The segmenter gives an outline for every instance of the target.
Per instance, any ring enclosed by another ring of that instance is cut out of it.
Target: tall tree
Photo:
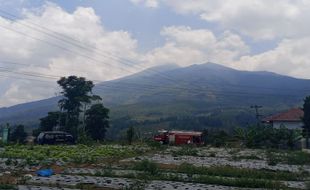
[[[304,100],[303,108],[304,114],[303,118],[302,119],[302,120],[304,124],[304,136],[306,139],[306,146],[309,147],[309,140],[310,124],[310,96],[307,96]]]
[[[24,126],[22,125],[17,125],[11,135],[10,140],[16,143],[24,143],[25,140],[27,136],[27,134],[24,129]]]
[[[105,136],[106,130],[109,126],[109,118],[108,113],[109,115],[109,109],[105,108],[102,104],[94,104],[86,111],[85,116],[85,128],[86,132],[92,139],[97,140],[103,140]]]
[[[63,99],[59,100],[58,104],[62,110],[66,112],[66,121],[64,130],[70,132],[75,136],[77,136],[77,130],[79,123],[79,115],[81,111],[82,105],[89,104],[92,100],[100,98],[97,96],[92,95],[92,89],[94,85],[92,81],[87,81],[84,77],[70,76],[68,77],[63,77],[59,80],[57,82],[60,86],[62,88],[62,92],[61,93],[64,97]]]

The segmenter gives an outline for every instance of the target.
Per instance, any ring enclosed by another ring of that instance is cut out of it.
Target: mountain
[[[226,120],[238,118],[246,123],[253,120],[254,114],[249,111],[249,106],[255,104],[264,106],[264,112],[268,113],[291,107],[300,106],[304,97],[310,93],[310,80],[302,79],[298,79],[269,72],[262,71],[254,72],[237,70],[213,63],[205,63],[207,64],[194,65],[187,67],[178,67],[175,65],[166,65],[146,70],[136,74],[115,80],[101,83],[96,85],[94,92],[102,97],[105,105],[111,109],[112,120],[127,117],[140,122],[151,122],[158,121],[156,125],[161,125],[159,121],[165,121],[175,117],[209,117],[209,119],[220,117]],[[26,123],[30,125],[36,125],[39,118],[45,116],[48,111],[57,110],[57,102],[61,97],[57,97],[44,100],[22,104],[6,108],[0,108],[0,123],[10,122],[17,123]],[[228,125],[229,121],[225,121]]]

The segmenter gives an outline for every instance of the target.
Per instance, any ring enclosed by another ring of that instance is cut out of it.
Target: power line
[[[72,43],[72,42],[67,40],[68,36],[64,36],[64,35],[57,32],[51,30],[45,27],[40,26],[36,24],[32,23],[31,24],[39,27],[39,29],[35,28],[25,24],[18,22],[16,23],[27,27],[31,29],[49,36],[65,42],[80,48],[93,52],[93,51],[97,52],[97,54],[101,55],[105,57],[107,56],[105,55],[104,55],[100,52],[98,53],[97,49],[98,48],[92,49],[95,47],[86,47],[82,45],[76,43]],[[125,60],[118,56],[116,60],[130,67],[137,67],[136,62],[129,60]],[[159,72],[152,69],[148,69],[147,72],[151,72],[159,75],[171,81],[175,82],[177,82],[172,80],[168,77]],[[40,40],[41,42],[45,42],[51,45],[54,44],[44,40],[33,37],[30,36],[24,33],[23,34],[34,39]],[[12,16],[10,17],[19,18],[14,15],[2,10],[0,10],[0,12],[2,12],[6,14]],[[80,43],[80,41],[75,39],[75,38],[70,37],[70,39],[75,41],[76,42]],[[13,19],[2,15],[3,17],[8,19],[12,21],[14,21]],[[44,28],[47,30],[52,32],[52,34],[41,29]],[[23,33],[21,33],[15,30],[11,29],[8,30],[12,30],[21,34]],[[52,45],[55,46],[55,45],[60,48],[64,49],[56,44]],[[140,67],[140,69],[147,69],[144,67]],[[113,56],[110,58],[115,60]],[[86,56],[88,57],[86,58],[92,58],[90,57]],[[23,20],[23,22],[27,22],[25,21]],[[3,27],[7,29],[9,28]],[[69,49],[65,48],[66,49],[68,50]],[[85,55],[82,56],[85,57]],[[60,38],[58,37],[61,36]],[[130,64],[127,63],[129,62]]]
[[[86,44],[81,45],[81,41],[73,37],[69,36],[65,36],[65,35],[58,32],[50,29],[46,27],[29,21],[21,20],[22,18],[19,17],[6,11],[0,9],[0,13],[1,12],[13,18],[1,15],[3,17],[8,19],[12,21],[15,21],[12,18],[20,19],[21,22],[28,23],[34,26],[38,27],[39,28],[35,28],[31,26],[26,24],[18,23],[27,27],[45,34],[49,36],[57,39],[62,41],[66,41],[66,42],[79,47],[86,50],[93,51],[94,47],[96,51],[99,50],[95,47],[90,46]],[[118,61],[121,60],[135,64],[136,64],[136,62],[131,60],[122,58],[109,52],[103,51],[101,52],[105,54],[104,56],[108,55],[113,57],[114,58],[116,57]],[[100,52],[99,52],[100,54],[102,53]]]

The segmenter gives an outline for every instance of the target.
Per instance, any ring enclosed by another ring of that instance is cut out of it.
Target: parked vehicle
[[[173,131],[160,130],[158,135],[156,135],[154,136],[154,140],[159,142],[162,144],[173,144],[177,145],[186,144],[194,144],[199,145],[203,144],[202,136],[202,132],[190,131],[177,131],[171,130]]]
[[[45,131],[47,132],[42,132],[38,135],[37,139],[37,143],[42,145],[46,144],[50,145],[57,144],[74,144],[75,142],[74,137],[70,134],[66,132],[58,131]]]

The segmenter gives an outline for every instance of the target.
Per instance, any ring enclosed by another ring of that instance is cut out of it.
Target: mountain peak
[[[211,63],[213,62],[206,62],[208,63],[198,64],[194,64],[188,67],[188,68],[201,69],[208,69],[220,71],[221,70],[235,70],[235,69],[225,66],[221,64]]]
[[[146,70],[159,71],[166,71],[173,70],[179,68],[180,68],[180,66],[176,64],[168,63],[170,64],[164,64],[156,66],[146,69]]]

